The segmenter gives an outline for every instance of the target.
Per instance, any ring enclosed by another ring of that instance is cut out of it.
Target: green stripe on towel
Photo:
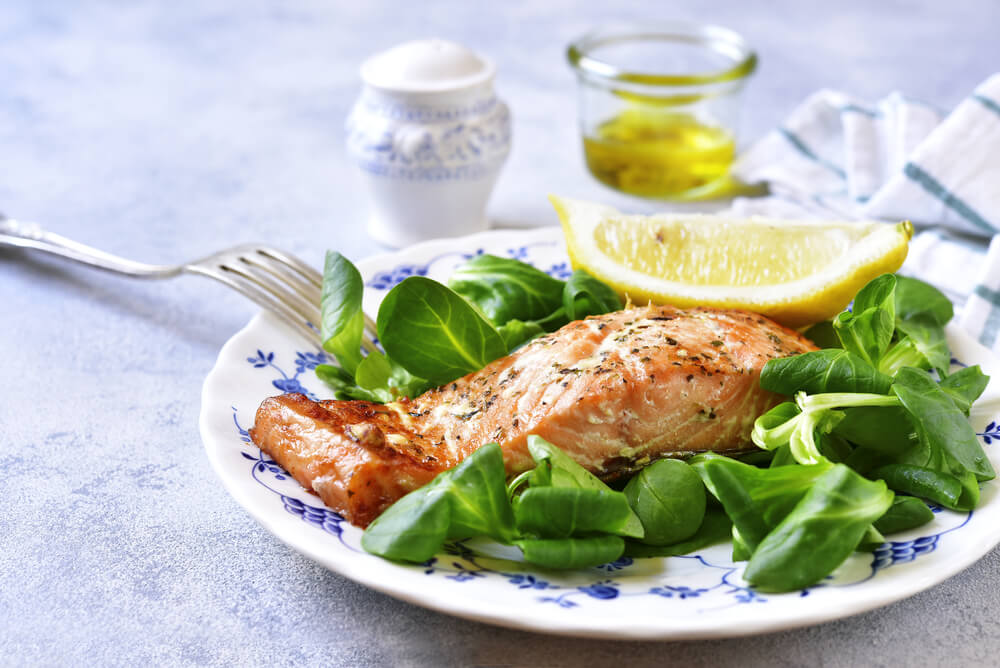
[[[856,113],[867,116],[871,118],[881,118],[884,116],[880,111],[867,108],[854,104],[845,104],[838,109],[842,113]]]
[[[904,172],[907,177],[919,185],[928,193],[939,200],[968,222],[991,234],[995,234],[997,229],[964,202],[946,189],[937,180],[914,163],[908,162],[904,168]]]
[[[1000,104],[985,96],[980,94],[973,94],[971,97],[979,102],[988,109],[999,115],[1000,115]]]
[[[983,285],[977,285],[974,289],[973,293],[991,304],[995,306],[1000,306],[1000,292],[989,288]]]
[[[992,348],[996,341],[1000,327],[1000,292],[991,289],[983,285],[977,285],[972,293],[990,303],[990,311],[984,323],[983,330],[978,338],[979,342],[988,347]]]
[[[943,243],[957,245],[969,251],[982,256],[986,255],[987,249],[982,240],[976,240],[964,238],[948,232],[939,228],[932,228],[920,233],[923,235],[929,235]]]
[[[794,147],[805,157],[828,169],[836,174],[842,179],[846,179],[846,174],[843,169],[821,158],[807,146],[802,141],[802,140],[791,132],[784,128],[778,128],[778,130],[789,142]]]
[[[1000,329],[1000,309],[993,305],[984,324],[983,332],[979,335],[979,342],[985,346],[992,349],[996,341],[998,332]]]

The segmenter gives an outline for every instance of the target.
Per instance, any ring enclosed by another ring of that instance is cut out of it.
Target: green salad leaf
[[[625,546],[623,537],[643,538],[644,530],[624,494],[613,490],[580,466],[560,449],[536,436],[530,436],[530,447],[537,466],[521,476],[521,482],[534,481],[511,500],[506,485],[502,451],[495,442],[482,446],[456,467],[437,476],[432,482],[397,501],[365,530],[361,546],[367,551],[390,559],[424,562],[440,551],[445,541],[484,536],[521,548],[526,561],[550,568],[579,568],[597,565],[620,558]]]
[[[641,558],[646,557],[664,557],[685,555],[723,542],[730,539],[732,535],[732,522],[724,511],[719,508],[710,508],[706,511],[702,522],[695,534],[682,541],[666,545],[654,545],[633,540],[626,541],[625,556]]]
[[[632,511],[624,494],[613,490],[556,446],[537,435],[529,435],[527,441],[527,446],[537,467],[527,477],[532,489],[559,488],[583,490],[609,494],[616,499],[614,503],[624,502],[628,512],[624,514],[624,519],[620,530],[613,532],[626,536],[642,538],[644,534],[643,525],[637,515]],[[516,486],[516,481],[511,486]]]
[[[589,315],[596,315],[618,310],[624,306],[617,293],[609,286],[581,269],[577,269],[565,283],[562,298],[562,302],[565,313],[570,321],[581,319]]]
[[[467,302],[449,288],[426,277],[412,276],[405,279],[386,295],[379,310],[377,321],[379,339],[387,354],[410,373],[426,379],[433,385],[440,385],[477,370],[507,353],[507,346],[495,327]]]
[[[632,511],[626,498],[620,492],[574,487],[559,487],[544,486],[528,488],[514,500],[514,511],[517,528],[526,534],[551,538],[565,538],[593,533],[604,533],[639,538],[643,537],[643,530],[634,524]]]
[[[793,356],[768,360],[761,372],[760,385],[763,389],[790,396],[800,392],[811,394],[834,392],[849,392],[886,394],[892,382],[892,378],[882,373],[855,353],[842,349],[826,349]]]
[[[891,534],[916,528],[930,522],[934,519],[934,514],[924,502],[912,496],[902,496],[896,495],[892,504],[885,514],[874,523],[874,527],[883,534]]]
[[[363,388],[356,383],[354,376],[339,366],[327,364],[319,364],[315,370],[316,376],[333,390],[334,398],[338,400],[362,400],[378,403],[383,401],[387,393],[377,392]]]
[[[563,282],[528,264],[516,260],[484,254],[475,256],[455,270],[448,282],[449,287],[479,309],[493,324],[499,327],[513,320],[524,321],[535,321],[546,317],[561,306],[564,286]]]
[[[368,391],[382,403],[397,400],[402,397],[415,396],[432,387],[428,382],[411,374],[404,368],[381,352],[370,352],[361,362],[357,368],[354,379],[358,387]]]
[[[871,393],[827,393],[811,395],[801,392],[796,395],[795,405],[781,404],[759,418],[755,423],[751,435],[753,442],[763,449],[772,450],[788,445],[795,460],[802,464],[814,464],[827,460],[821,451],[823,443],[821,439],[834,430],[845,417],[844,408],[870,406],[899,406],[899,401],[894,397]],[[799,412],[793,413],[793,406]]]
[[[829,349],[842,348],[842,345],[834,327],[832,321],[822,321],[811,326],[803,332],[804,336],[822,349]]]
[[[563,538],[525,538],[513,540],[513,544],[520,548],[526,561],[543,567],[562,570],[587,568],[615,561],[623,554],[625,547],[624,539],[616,535],[599,535],[585,537]]]
[[[698,474],[684,461],[663,458],[644,468],[629,481],[623,491],[631,507],[640,520],[645,531],[643,542],[659,546],[678,543],[692,537],[699,529],[705,516],[706,498],[705,488]]]
[[[869,477],[885,481],[889,488],[899,492],[923,498],[948,508],[959,510],[969,510],[972,506],[966,501],[962,502],[962,482],[953,475],[930,468],[907,464],[885,464],[870,472]],[[969,507],[960,508],[960,504]]]
[[[529,435],[527,439],[527,447],[533,459],[538,466],[534,470],[531,480],[531,486],[572,487],[602,491],[610,489],[605,483],[581,466],[561,449],[537,435]]]
[[[775,591],[789,591],[805,587],[818,581],[842,564],[857,547],[872,524],[890,509],[894,496],[882,481],[869,481],[842,464],[836,464],[824,471],[809,488],[801,499],[773,530],[766,535],[754,551],[743,574],[745,580],[764,590]]]
[[[921,317],[908,320],[897,320],[895,329],[903,337],[888,350],[880,361],[879,367],[883,373],[894,376],[898,370],[904,367],[911,367],[923,369],[937,369],[944,376],[950,363],[950,352],[943,328]]]
[[[967,417],[972,405],[981,395],[989,382],[989,377],[983,374],[979,366],[966,367],[940,380],[939,386]]]
[[[891,342],[895,326],[895,305],[894,294],[897,278],[891,274],[884,274],[868,283],[855,297],[852,311],[846,311],[838,315],[833,321],[833,325],[844,349],[855,354],[871,366],[877,368],[879,361]]]
[[[941,452],[965,471],[972,473],[979,482],[995,478],[995,472],[980,444],[979,440],[964,414],[945,391],[926,374],[912,368],[904,368],[897,373],[892,390],[909,413],[922,440]]]
[[[360,349],[364,326],[362,303],[364,284],[360,273],[351,262],[335,251],[328,251],[326,255],[321,295],[321,321],[320,326],[322,345],[325,350],[335,355],[340,366],[350,374],[354,374],[361,359]]]
[[[537,323],[532,321],[526,322],[519,320],[513,319],[498,327],[498,331],[502,338],[508,350],[512,351],[538,337],[543,335],[545,331],[542,326]]]
[[[924,318],[929,320],[939,327],[944,327],[953,318],[954,310],[951,301],[937,289],[925,282],[897,274],[894,300],[896,317],[902,320]]]
[[[775,468],[781,466],[793,465],[797,463],[792,453],[789,445],[782,445],[770,451],[773,457],[766,468]],[[746,461],[742,457],[740,461]]]
[[[479,448],[456,467],[439,475],[430,483],[408,494],[391,506],[364,531],[361,544],[366,551],[389,559],[422,562],[438,553],[446,540],[483,535],[508,543],[515,538],[513,514],[506,495],[503,456],[499,445],[491,443]]]
[[[441,550],[450,533],[451,515],[447,478],[442,479],[443,474],[426,486],[401,498],[373,522],[362,535],[361,545],[367,552],[392,560],[420,562],[428,560]]]
[[[828,463],[812,465],[795,465],[761,469],[719,455],[699,455],[690,460],[690,464],[701,477],[708,489],[722,505],[733,524],[734,547],[741,547],[749,552],[742,558],[747,558],[767,536],[790,512],[816,482],[832,465]]]
[[[860,447],[864,447],[887,456],[897,456],[919,445],[915,427],[906,410],[901,406],[880,406],[874,407],[860,406],[841,410],[844,417],[834,426],[833,433]]]

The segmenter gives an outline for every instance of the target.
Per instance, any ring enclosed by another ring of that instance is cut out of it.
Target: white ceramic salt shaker
[[[405,43],[371,57],[360,66],[364,87],[346,122],[347,149],[362,173],[371,197],[370,234],[378,241],[398,248],[426,239],[467,234],[488,228],[485,207],[511,144],[510,114],[506,105],[496,97],[493,88],[495,67],[489,60],[456,43],[434,39]]]

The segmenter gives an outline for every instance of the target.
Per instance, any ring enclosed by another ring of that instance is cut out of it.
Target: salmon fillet
[[[782,399],[758,387],[759,374],[767,360],[817,349],[806,338],[759,315],[743,311],[653,306],[626,310],[573,322],[462,378],[417,397],[383,405],[364,401],[312,401],[297,393],[265,399],[257,413],[251,439],[304,486],[355,525],[365,527],[395,501],[455,465],[480,446],[495,441],[502,447],[509,476],[535,466],[526,447],[527,435],[536,434],[558,446],[587,469],[606,480],[630,473],[658,458],[708,451],[729,452],[747,449],[754,420]]]

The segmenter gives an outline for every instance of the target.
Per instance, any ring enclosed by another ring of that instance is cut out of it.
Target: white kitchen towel
[[[768,197],[735,199],[732,210],[737,215],[858,219],[911,220],[919,229],[901,272],[924,279],[942,289],[957,306],[959,323],[983,344],[1000,353],[1000,237],[995,236],[1000,227],[1000,74],[990,77],[948,115],[925,103],[895,93],[871,106],[836,91],[822,90],[811,96],[794,111],[784,124],[747,149],[733,169],[736,176],[750,183],[767,182],[771,193]]]

